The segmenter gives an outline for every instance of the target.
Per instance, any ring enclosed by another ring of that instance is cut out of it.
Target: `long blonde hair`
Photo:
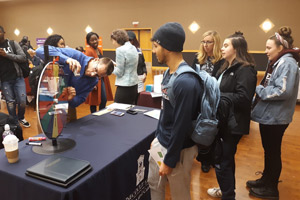
[[[221,51],[221,46],[219,33],[215,31],[211,30],[209,31],[208,31],[203,34],[203,38],[205,38],[207,36],[212,36],[214,42],[213,53],[213,59],[210,61],[214,64],[220,60],[221,60],[222,56]],[[200,49],[198,53],[197,58],[199,62],[199,64],[204,64],[207,59],[207,54],[204,49],[202,42],[200,45]]]

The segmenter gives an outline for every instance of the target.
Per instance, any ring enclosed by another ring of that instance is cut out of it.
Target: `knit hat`
[[[132,40],[136,38],[136,37],[135,33],[131,31],[127,31],[128,37],[129,35],[129,40]]]
[[[183,50],[183,46],[185,41],[185,33],[183,28],[181,25],[181,24],[174,22],[170,22],[161,26],[155,33],[152,39],[150,39],[154,42],[156,42],[159,44],[164,48],[170,51],[179,52],[180,52]]]

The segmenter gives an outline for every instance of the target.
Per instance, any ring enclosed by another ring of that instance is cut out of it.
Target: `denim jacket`
[[[133,46],[130,42],[126,42],[123,46],[118,47],[116,50],[116,66],[113,72],[116,76],[115,85],[120,86],[133,86],[138,84],[137,66],[138,64],[138,53],[135,46]]]
[[[292,120],[296,104],[298,90],[299,80],[299,70],[296,61],[290,53],[287,53],[280,58],[273,66],[273,71],[270,78],[268,85],[265,87],[261,85],[256,87],[256,93],[260,98],[260,99],[254,108],[251,115],[253,121],[263,124],[271,125],[280,124],[289,124]]]

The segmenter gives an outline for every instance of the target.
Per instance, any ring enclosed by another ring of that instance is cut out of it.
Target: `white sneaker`
[[[221,198],[222,197],[222,193],[220,189],[221,188],[211,188],[207,190],[207,193],[211,196],[217,198]]]
[[[25,121],[25,117],[24,119],[18,121],[23,125],[23,126],[27,128],[31,126],[30,124],[26,119]]]

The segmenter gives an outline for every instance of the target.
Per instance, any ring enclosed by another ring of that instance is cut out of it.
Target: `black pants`
[[[122,86],[117,86],[115,97],[115,102],[117,103],[132,104],[134,105],[136,100],[137,92],[137,85],[133,85],[135,86],[126,87]]]
[[[103,78],[101,78],[101,102],[99,106],[99,110],[100,110],[106,107],[107,100],[106,93],[105,84]],[[97,110],[96,106],[97,107],[96,105],[91,105],[90,108],[91,113],[93,113],[97,111],[96,108]]]
[[[236,135],[226,132],[221,136],[222,140],[222,148],[223,152],[222,157],[220,163],[220,165],[215,168],[218,183],[222,192],[222,200],[234,200],[235,198],[235,155],[237,148],[237,146],[242,136],[243,135]]]
[[[264,164],[263,178],[266,182],[268,185],[277,187],[282,168],[281,155],[281,150],[282,138],[285,131],[289,124],[281,125],[269,125],[259,124],[260,131],[262,143],[264,150],[265,163]]]

